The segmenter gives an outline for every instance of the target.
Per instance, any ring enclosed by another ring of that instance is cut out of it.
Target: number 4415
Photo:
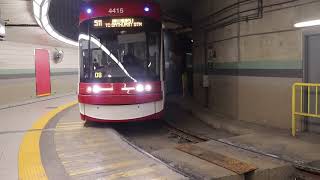
[[[108,12],[111,14],[115,14],[116,13],[120,14],[124,13],[124,9],[122,8],[110,8]]]

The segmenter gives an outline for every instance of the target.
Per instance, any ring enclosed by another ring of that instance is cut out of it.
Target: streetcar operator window
[[[90,23],[85,23],[81,29],[79,40],[80,48],[80,76],[82,82],[118,82],[147,81],[156,81],[160,79],[160,32],[150,30],[150,29],[141,27],[135,28],[116,28],[112,29],[104,28],[91,28]],[[152,27],[152,23],[151,25],[146,27]]]

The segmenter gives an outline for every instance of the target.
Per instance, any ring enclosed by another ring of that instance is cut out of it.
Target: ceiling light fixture
[[[320,25],[320,19],[316,20],[313,20],[301,22],[294,24],[294,27],[298,28],[305,27],[317,26]]]
[[[56,31],[55,30],[49,21],[48,12],[50,5],[50,0],[33,0],[33,10],[34,16],[36,20],[40,27],[41,27],[50,35],[56,39],[70,45],[77,46],[79,45],[77,41],[74,41],[70,39],[63,36]]]

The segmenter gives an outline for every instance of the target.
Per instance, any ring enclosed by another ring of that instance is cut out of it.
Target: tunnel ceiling
[[[51,0],[51,3],[49,11],[49,17],[50,21],[53,26],[58,32],[64,36],[77,41],[78,35],[78,23],[80,7],[81,0]],[[161,3],[160,4],[162,9],[163,21],[177,24],[181,27],[190,27],[192,20],[192,0],[155,0]],[[91,1],[89,0],[82,0],[85,1]]]
[[[38,25],[34,17],[33,13],[33,9],[32,0],[0,0],[0,19],[4,20],[6,24],[6,29],[7,33],[6,34],[5,41],[10,41],[15,42],[26,43],[50,46],[71,47],[64,43],[57,40],[50,36],[42,29]]]

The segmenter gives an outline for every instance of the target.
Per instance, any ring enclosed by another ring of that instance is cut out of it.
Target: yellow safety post
[[[303,109],[303,86],[301,86],[300,89],[300,110],[301,114],[303,111],[302,107]]]
[[[296,87],[297,86],[293,85],[292,90],[292,136],[295,136],[296,134],[296,127],[295,116],[296,102],[295,104],[296,100],[295,101],[296,97]]]
[[[315,112],[316,110],[316,115],[318,115],[318,86],[316,86],[316,109]]]
[[[308,85],[308,114],[310,114],[310,88],[311,88],[309,84]]]

